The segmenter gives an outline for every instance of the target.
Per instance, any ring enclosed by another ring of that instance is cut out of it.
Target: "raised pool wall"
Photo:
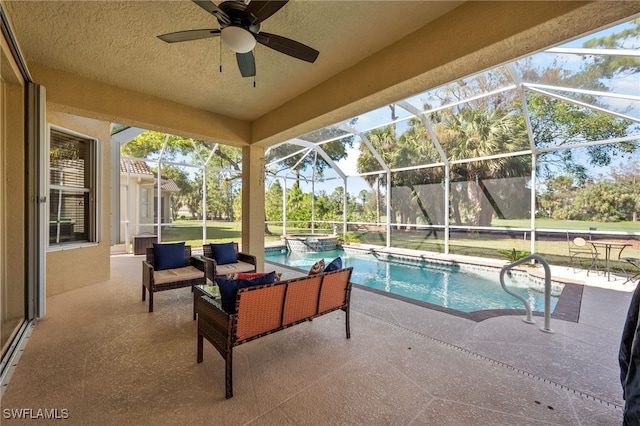
[[[337,235],[317,234],[294,234],[284,236],[283,238],[286,244],[287,249],[292,252],[303,253],[329,251],[340,247]]]

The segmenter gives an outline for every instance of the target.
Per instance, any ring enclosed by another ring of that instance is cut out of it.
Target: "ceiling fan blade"
[[[251,51],[246,53],[236,53],[236,57],[239,69],[243,77],[252,77],[256,75],[255,59],[253,54]]]
[[[269,33],[261,32],[260,34],[268,37],[268,39],[265,43],[262,39],[257,39],[257,41],[267,47],[296,58],[312,63],[317,59],[319,52],[312,48],[296,41],[284,37]]]
[[[230,22],[229,16],[222,10],[217,6],[209,0],[191,0],[196,4],[208,12],[216,17],[221,25],[228,25]]]
[[[182,42],[187,41],[202,39],[219,36],[221,31],[220,29],[199,29],[195,30],[189,30],[170,33],[157,36],[160,39],[168,43]]]
[[[253,15],[251,18],[253,24],[260,23],[267,19],[279,10],[288,3],[288,0],[280,1],[272,1],[256,0],[252,0],[247,6],[245,10],[245,14],[249,15]],[[255,16],[255,20],[253,19]]]

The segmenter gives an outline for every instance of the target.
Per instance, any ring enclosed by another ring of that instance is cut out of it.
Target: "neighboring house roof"
[[[149,167],[145,161],[137,160],[130,160],[120,159],[120,169],[121,173],[126,173],[128,172],[137,175],[147,175],[152,177],[156,175]],[[162,177],[163,181],[161,188],[163,190],[173,192],[179,192],[180,189],[175,182],[171,178]]]
[[[145,175],[149,175],[153,176],[154,174],[149,167],[145,161],[137,160],[130,160],[120,159],[120,169],[121,173],[126,173],[128,172],[134,174]]]
[[[175,192],[179,192],[181,190],[180,189],[175,182],[171,179],[167,179],[166,182],[161,185],[161,189],[167,191]]]

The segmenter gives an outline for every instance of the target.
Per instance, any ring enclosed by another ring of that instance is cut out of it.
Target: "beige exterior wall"
[[[99,161],[98,170],[100,187],[98,191],[99,201],[99,243],[95,245],[76,247],[61,250],[57,248],[46,253],[46,293],[48,297],[77,288],[107,280],[110,275],[110,219],[111,210],[110,201],[110,170],[111,166],[110,147],[110,123],[92,119],[61,113],[48,103],[47,108],[47,120],[49,124],[99,140]]]
[[[250,123],[179,104],[138,92],[131,91],[76,75],[49,68],[39,64],[29,63],[29,68],[35,81],[47,88],[47,100],[50,105],[55,105],[57,111],[161,132],[239,147],[247,144],[250,138]]]
[[[120,234],[121,242],[125,242],[126,236],[125,232],[127,225],[125,222],[127,217],[127,206],[129,209],[128,219],[129,223],[129,241],[132,242],[133,236],[145,233],[155,233],[154,213],[157,206],[154,198],[157,194],[154,185],[154,178],[148,175],[136,175],[132,174],[128,178],[126,173],[121,173],[120,178]],[[163,204],[162,219],[163,223],[168,223],[172,222],[170,207],[170,198],[171,194],[167,191],[162,192]],[[143,188],[147,188],[149,200],[146,209],[146,215],[143,215],[141,192]],[[138,226],[145,223],[151,224],[147,226]]]
[[[264,180],[265,166],[264,149],[258,146],[243,147],[242,202],[242,251],[256,256],[257,268],[259,272],[263,271],[264,265],[264,234],[265,212],[265,184]]]
[[[128,180],[126,174],[121,174],[120,181],[121,182],[120,215],[121,220],[120,233],[123,243],[125,239],[125,230],[126,224],[121,222],[126,220],[127,201],[129,209],[129,237],[131,242],[132,237],[141,233],[149,232],[153,232],[153,226],[141,227],[134,225],[138,223],[148,223],[153,224],[154,208],[154,194],[153,179],[147,177],[140,177],[133,174]],[[142,216],[141,199],[141,187],[143,186],[148,189],[149,200],[148,201],[146,218]],[[125,187],[128,186],[128,195]]]

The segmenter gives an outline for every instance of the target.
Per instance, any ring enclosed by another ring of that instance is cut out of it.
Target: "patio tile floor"
[[[234,398],[224,400],[224,359],[205,341],[204,363],[196,364],[196,323],[192,318],[192,295],[188,288],[156,293],[154,314],[141,299],[140,256],[113,255],[110,280],[47,299],[47,314],[35,327],[2,398],[3,424],[47,424],[42,419],[16,420],[5,418],[6,409],[67,409],[65,424],[89,425],[93,424],[290,425],[394,425],[398,424],[461,425],[620,425],[622,404],[617,355],[620,336],[634,285],[574,274],[566,268],[555,268],[552,273],[586,281],[578,323],[552,319],[553,334],[541,332],[542,318],[534,325],[523,323],[521,315],[497,316],[478,322],[404,302],[355,287],[352,294],[351,339],[344,338],[344,312],[337,312],[234,348]]]

